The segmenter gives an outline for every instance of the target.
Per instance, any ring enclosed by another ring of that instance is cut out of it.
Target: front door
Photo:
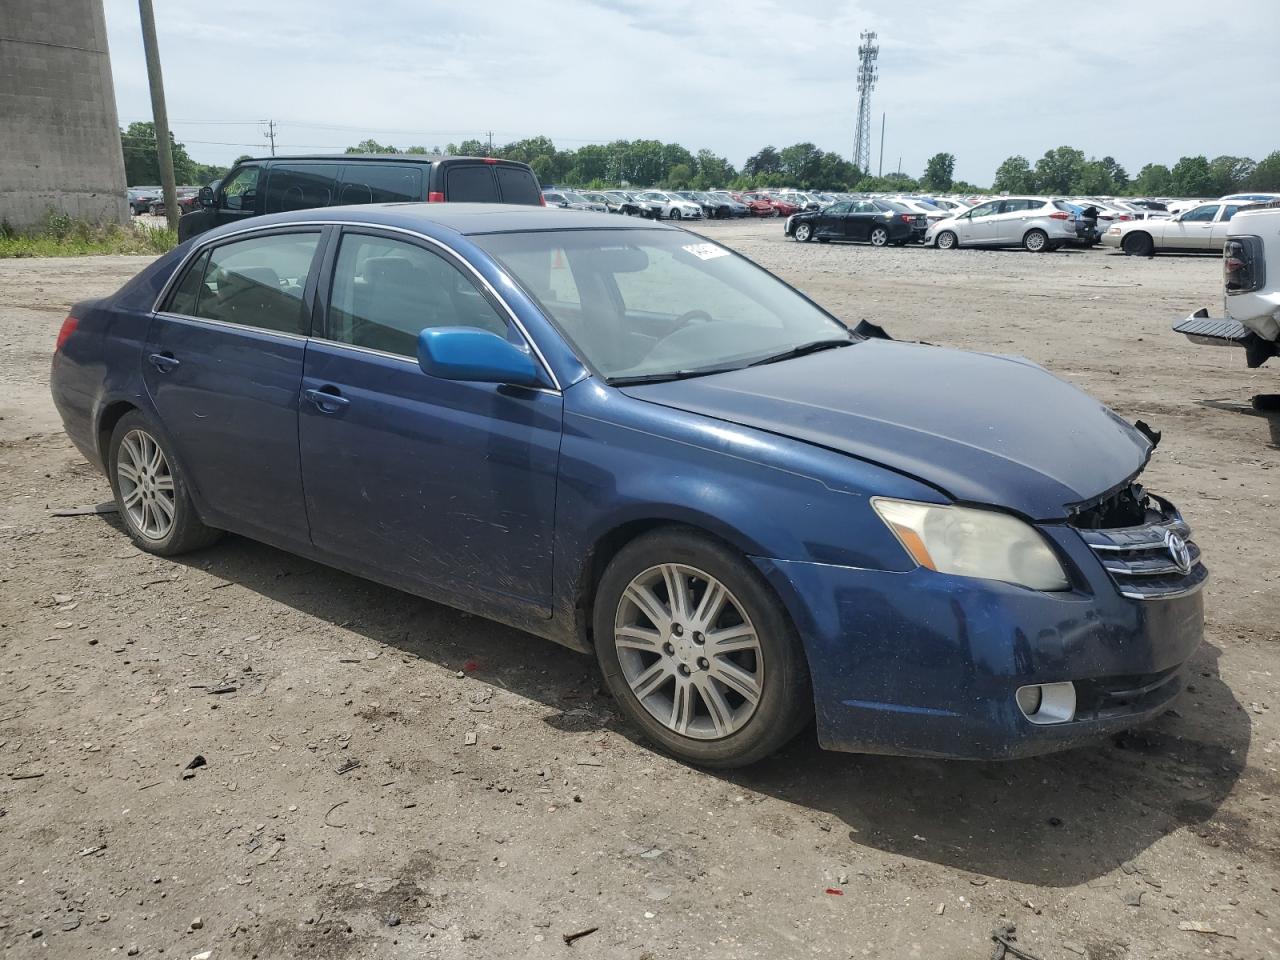
[[[851,204],[847,202],[841,202],[825,207],[815,219],[815,233],[817,237],[843,239],[845,234],[845,218],[850,209]]]
[[[373,231],[345,230],[333,262],[331,283],[321,285],[322,329],[308,347],[301,392],[300,437],[303,480],[312,540],[321,549],[429,587],[536,606],[543,616],[550,614],[555,497],[563,405],[559,392],[436,379],[424,373],[415,361],[418,332],[432,326],[475,326],[518,340],[522,336],[459,262],[425,242]]]
[[[262,189],[265,178],[264,169],[254,163],[235,168],[229,176],[219,187],[215,194],[212,220],[214,226],[241,221],[262,213]]]
[[[1208,250],[1213,248],[1213,225],[1222,205],[1214,203],[1200,205],[1184,213],[1177,221],[1166,226],[1164,246],[1172,249],[1195,250]]]
[[[185,470],[210,512],[208,523],[248,533],[262,532],[267,539],[308,541],[298,454],[298,391],[302,377],[312,285],[308,283],[322,235],[318,228],[275,231],[215,246],[196,257],[152,322],[143,356],[144,381],[152,402]]]
[[[982,245],[995,243],[996,234],[996,222],[1001,206],[1001,201],[995,200],[980,204],[957,221],[957,231],[959,239],[962,244]]]

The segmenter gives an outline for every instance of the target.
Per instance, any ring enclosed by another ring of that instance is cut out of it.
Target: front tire
[[[794,239],[800,242],[807,242],[811,240],[813,236],[813,230],[811,225],[807,223],[798,224],[793,232]]]
[[[1122,241],[1121,248],[1126,255],[1151,257],[1154,252],[1154,242],[1150,235],[1141,231],[1136,231],[1126,235]]]
[[[1048,236],[1043,230],[1037,229],[1032,229],[1025,234],[1023,240],[1023,248],[1029,252],[1036,253],[1041,253],[1049,250],[1049,245]]]
[[[680,220],[682,216],[681,211],[676,208],[672,208],[669,214],[669,219],[674,220]]]
[[[210,545],[220,537],[221,532],[207,526],[200,520],[190,496],[185,476],[166,440],[142,413],[134,410],[121,418],[114,429],[108,449],[109,478],[120,515],[133,542],[143,551],[164,556],[172,556]]]
[[[945,250],[953,250],[959,247],[957,235],[951,231],[942,231],[935,239],[935,244],[938,249]]]
[[[645,534],[622,549],[610,562],[600,582],[593,611],[594,645],[604,680],[623,712],[649,739],[679,759],[702,766],[723,768],[743,766],[764,759],[792,739],[813,714],[807,664],[798,636],[780,602],[758,572],[735,550],[695,531],[674,526]]]
[[[872,229],[869,236],[869,240],[872,246],[883,247],[889,242],[889,232],[885,227],[877,226]]]

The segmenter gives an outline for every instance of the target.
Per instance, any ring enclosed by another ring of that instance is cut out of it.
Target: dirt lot
[[[1280,458],[1267,422],[1247,408],[1251,394],[1280,388],[1279,368],[1247,372],[1240,354],[1194,347],[1168,331],[1169,321],[1203,305],[1217,307],[1221,265],[1214,257],[1135,260],[1099,251],[1047,254],[799,245],[784,241],[778,222],[706,226],[851,321],[869,317],[898,337],[1028,356],[1165,434],[1145,481],[1183,506],[1214,574],[1206,595],[1208,626],[1190,696],[1148,730],[1067,754],[998,766],[822,754],[807,734],[775,760],[731,776],[694,771],[647,749],[600,695],[592,661],[552,645],[234,537],[175,563],[136,552],[113,517],[51,518],[50,509],[108,500],[108,485],[64,440],[47,392],[48,352],[70,301],[115,290],[145,259],[0,261],[0,858],[0,939],[9,957],[76,957],[129,952],[144,957],[387,958],[986,958],[993,927],[1016,922],[1020,945],[1042,960],[1210,957],[1268,958],[1280,955],[1280,700],[1276,544],[1280,538]],[[919,385],[946,403],[946,384]],[[562,936],[598,928],[569,947]]]

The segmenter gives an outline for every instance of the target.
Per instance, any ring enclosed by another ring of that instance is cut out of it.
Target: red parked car
[[[742,194],[739,200],[749,208],[751,215],[763,217],[775,217],[780,215],[774,204],[766,195],[757,193]]]
[[[801,203],[781,195],[768,195],[768,200],[776,211],[775,215],[780,216],[789,216],[795,213],[800,212],[803,208]]]

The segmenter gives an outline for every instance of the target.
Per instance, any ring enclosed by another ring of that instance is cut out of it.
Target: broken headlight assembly
[[[1064,591],[1070,584],[1061,564],[1045,539],[1030,525],[1010,515],[993,511],[873,497],[871,504],[908,553],[920,566],[943,573],[1007,582],[1042,591]]]

